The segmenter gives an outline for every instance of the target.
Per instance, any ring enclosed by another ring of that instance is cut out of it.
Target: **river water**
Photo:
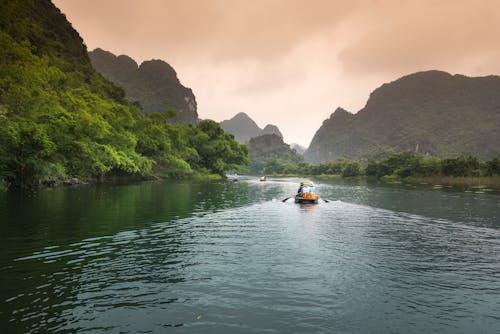
[[[156,182],[122,185],[81,186],[43,190],[33,193],[0,194],[0,324],[2,333],[395,333],[498,333],[500,329],[500,197],[498,193],[402,185],[392,186],[359,182],[316,182],[320,196],[330,201],[314,205],[301,205],[281,200],[297,191],[299,179],[281,179],[259,182],[251,178],[237,182],[217,181]]]

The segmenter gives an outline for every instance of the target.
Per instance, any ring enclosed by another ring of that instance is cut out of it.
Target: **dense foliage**
[[[362,166],[359,162],[352,160],[343,160],[320,163],[310,164],[303,162],[295,162],[288,159],[266,159],[263,164],[262,169],[262,174],[275,175],[308,175],[312,176],[325,175],[340,175],[343,177],[350,177],[362,175],[363,171]]]
[[[71,178],[97,179],[112,175],[145,175],[154,173],[172,177],[184,177],[196,172],[221,174],[225,170],[249,163],[247,147],[237,143],[232,136],[223,132],[216,122],[204,121],[195,126],[172,125],[165,116],[157,114],[145,117],[138,106],[126,104],[123,91],[104,79],[92,69],[82,41],[61,13],[48,1],[2,1],[2,10],[0,14],[0,62],[0,180],[13,187],[32,187],[44,184],[53,184]]]
[[[500,158],[494,158],[485,161],[481,161],[472,156],[462,156],[446,158],[440,158],[421,155],[412,152],[400,151],[390,151],[392,152],[373,160],[368,161],[340,160],[323,163],[309,164],[303,162],[295,163],[289,160],[271,159],[265,160],[261,169],[265,174],[284,175],[309,175],[313,176],[324,175],[339,175],[343,177],[361,176],[364,175],[379,178],[389,176],[393,176],[401,178],[412,177],[444,176],[449,177],[496,177],[500,176]]]
[[[495,158],[485,161],[479,161],[476,157],[470,156],[461,156],[449,158],[440,158],[424,156],[409,152],[396,152],[382,159],[368,163],[365,170],[365,174],[369,176],[374,176],[379,178],[384,176],[413,177],[439,176],[462,177],[491,176],[500,176],[500,158]]]

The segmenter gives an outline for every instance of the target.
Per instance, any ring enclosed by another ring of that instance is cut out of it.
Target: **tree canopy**
[[[122,89],[107,81],[92,68],[82,41],[56,7],[49,1],[2,1],[2,11],[0,15],[0,129],[0,179],[12,187],[34,187],[44,184],[53,184],[69,178],[99,179],[111,175],[135,174],[144,175],[154,173],[169,177],[185,177],[197,172],[222,174],[225,170],[249,163],[247,147],[237,143],[232,136],[224,132],[214,121],[203,121],[196,125],[172,125],[164,115],[156,114],[145,116],[139,106],[127,103]]]

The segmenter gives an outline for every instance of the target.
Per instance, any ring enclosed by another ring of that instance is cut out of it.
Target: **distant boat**
[[[300,185],[299,189],[296,195],[295,196],[295,203],[305,204],[309,203],[310,204],[318,204],[318,199],[319,199],[316,193],[314,185],[312,182],[301,182]]]
[[[236,173],[232,174],[230,174],[226,175],[227,179],[234,182],[237,182],[239,178],[239,175]]]
[[[267,180],[266,176],[261,176],[259,179],[259,181],[264,182],[262,181],[267,181]]]

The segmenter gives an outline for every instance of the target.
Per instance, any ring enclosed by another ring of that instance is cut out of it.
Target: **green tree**
[[[483,169],[483,174],[486,176],[500,176],[500,159],[498,158],[494,158],[484,162],[482,169]]]
[[[342,177],[350,177],[359,176],[360,174],[360,166],[358,162],[354,161],[346,161],[342,169]]]

